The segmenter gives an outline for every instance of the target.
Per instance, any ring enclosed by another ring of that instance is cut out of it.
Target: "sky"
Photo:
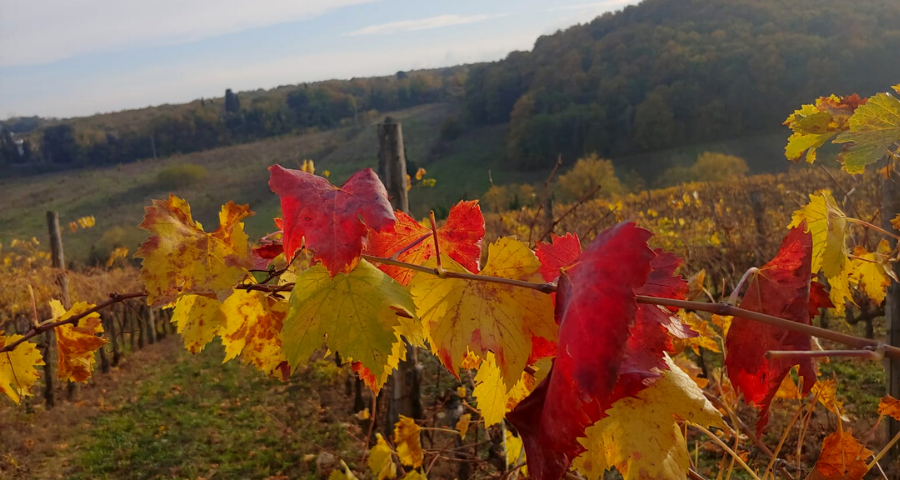
[[[604,12],[617,10],[638,0],[480,0],[0,0],[0,118],[35,115],[63,118],[170,103],[181,103],[204,97],[221,97],[227,87],[239,92],[327,79],[388,75],[400,71],[498,60],[515,50],[530,50],[538,37],[580,23],[585,23]]]

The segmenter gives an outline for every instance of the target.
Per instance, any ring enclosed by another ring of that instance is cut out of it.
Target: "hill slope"
[[[471,70],[466,85],[466,112],[470,121],[482,124],[510,122],[509,155],[519,168],[537,168],[561,152],[568,161],[593,150],[604,156],[624,156],[692,144],[736,138],[774,129],[798,106],[824,94],[857,92],[866,95],[886,89],[900,78],[900,3],[893,0],[675,0],[646,0],[639,4],[537,40],[532,52],[513,52],[507,59]],[[660,164],[619,164],[647,175],[660,171]]]

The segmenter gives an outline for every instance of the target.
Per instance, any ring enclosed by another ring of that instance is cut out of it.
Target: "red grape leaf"
[[[462,201],[452,207],[446,222],[443,226],[437,229],[438,240],[441,253],[448,255],[472,273],[478,273],[482,249],[482,243],[485,232],[484,219],[477,201]],[[371,229],[368,234],[367,254],[382,257],[390,257],[431,233],[431,229],[420,224],[403,211],[394,212],[398,219],[392,229],[387,229],[380,232]],[[397,260],[418,265],[422,264],[435,255],[434,239],[427,238],[397,256]],[[407,285],[415,272],[407,268],[381,264],[379,268],[403,285]]]
[[[593,241],[572,266],[564,269],[560,277],[557,293],[556,317],[560,325],[557,354],[552,371],[538,387],[507,416],[523,438],[529,463],[529,473],[539,480],[557,480],[566,471],[570,463],[583,449],[577,438],[583,436],[585,428],[601,418],[604,410],[612,404],[614,390],[626,352],[626,347],[638,311],[634,294],[645,284],[651,271],[651,263],[656,256],[646,245],[650,233],[628,222],[606,230]]]
[[[321,261],[332,276],[341,272],[348,272],[357,264],[364,246],[368,228],[383,232],[395,223],[395,219],[385,188],[372,169],[364,169],[354,174],[339,188],[332,185],[324,178],[297,170],[287,170],[276,164],[269,169],[271,173],[269,186],[281,199],[284,231],[283,240],[286,258],[289,263],[295,252],[304,245],[315,253],[315,258]]]
[[[831,300],[828,293],[825,289],[824,285],[813,280],[810,285],[810,292],[809,313],[810,319],[811,319],[820,314],[820,308],[834,308],[835,306]]]
[[[764,354],[770,350],[789,350],[806,351],[810,349],[810,336],[735,316],[726,338],[726,350],[728,354],[725,359],[728,376],[738,391],[744,394],[745,400],[761,409],[757,427],[758,435],[767,423],[769,406],[784,378],[794,365],[799,365],[803,383],[803,394],[808,393],[817,379],[812,359],[794,360],[788,358],[766,359]],[[791,230],[785,238],[777,255],[757,272],[750,284],[740,304],[740,308],[791,320],[799,323],[810,324],[810,271],[812,252],[812,236],[806,232],[805,224],[801,223],[798,227]]]
[[[551,233],[551,242],[547,243],[543,242],[538,242],[536,250],[536,254],[541,263],[541,273],[545,281],[549,282],[555,280],[559,275],[561,269],[569,266],[576,261],[581,253],[581,244],[579,239],[576,234],[569,233],[561,237]]]
[[[662,352],[674,352],[671,336],[683,339],[698,335],[671,314],[669,310],[655,305],[638,304],[634,324],[631,329],[616,386],[612,395],[612,401],[635,395],[661,376],[661,370],[668,369]],[[689,289],[687,283],[682,277],[674,275],[675,270],[680,266],[681,260],[675,255],[656,250],[656,256],[651,262],[651,271],[646,283],[635,292],[636,294],[668,298],[685,299]]]

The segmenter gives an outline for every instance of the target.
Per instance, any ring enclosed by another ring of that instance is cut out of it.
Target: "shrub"
[[[207,174],[207,170],[203,166],[192,164],[177,164],[162,169],[157,175],[157,182],[160,187],[171,190],[191,186],[206,178]]]
[[[616,176],[612,162],[608,160],[599,158],[595,153],[587,157],[579,159],[570,171],[560,176],[556,188],[557,201],[566,202],[577,201],[587,195],[599,185],[600,189],[596,192],[595,197],[608,197],[612,195],[623,193],[624,189]]]

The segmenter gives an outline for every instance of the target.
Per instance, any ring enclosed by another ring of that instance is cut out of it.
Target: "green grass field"
[[[41,479],[100,480],[229,478],[258,479],[317,479],[315,460],[323,451],[355,467],[362,454],[361,443],[355,438],[366,435],[351,415],[352,397],[345,394],[344,384],[348,372],[323,359],[298,372],[285,384],[236,361],[220,364],[225,350],[216,342],[194,357],[183,348],[179,337],[173,336],[126,357],[123,365],[108,375],[97,374],[80,392],[76,402],[63,402],[51,411],[44,411],[39,399],[32,399],[36,413],[31,414],[7,401],[0,410],[0,427],[5,432],[0,447],[0,479]]]

